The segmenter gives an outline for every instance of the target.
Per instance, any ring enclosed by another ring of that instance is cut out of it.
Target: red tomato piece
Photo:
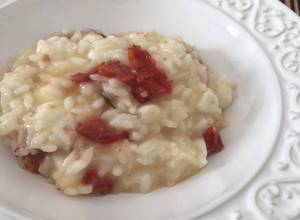
[[[133,47],[128,48],[128,52],[129,66],[126,65],[117,60],[113,60],[105,62],[94,68],[90,71],[86,73],[78,73],[72,76],[71,75],[71,80],[77,83],[87,82],[90,81],[90,74],[98,74],[105,77],[111,78],[115,78],[119,80],[129,86],[132,94],[137,101],[141,103],[147,102],[157,97],[167,94],[171,94],[171,83],[164,72],[157,68],[155,62],[147,51],[136,45],[131,46]]]
[[[29,154],[25,156],[21,157],[21,160],[24,167],[27,171],[34,173],[39,173],[38,170],[41,163],[44,159],[46,154],[42,151],[39,151],[35,154]]]
[[[149,71],[151,69],[155,69],[155,61],[154,61],[149,53],[141,48],[140,46],[134,45],[128,49],[128,53],[129,65],[132,69],[134,69],[138,71],[145,70]]]
[[[203,137],[205,141],[207,149],[208,155],[219,152],[223,150],[224,146],[222,142],[221,138],[219,134],[214,126],[209,126],[203,133]]]
[[[171,83],[168,79],[165,73],[157,68],[155,62],[152,58],[150,54],[137,45],[134,45],[128,49],[129,66],[137,72],[136,77],[136,85],[132,86],[133,96],[141,103],[149,101],[153,98],[163,95],[171,93]]]
[[[133,96],[138,102],[143,103],[147,102],[151,100],[152,94],[150,92],[149,86],[148,88],[147,85],[143,84],[145,85],[139,84],[141,85],[137,84],[131,89],[131,92]]]
[[[97,143],[103,144],[107,144],[119,141],[125,139],[129,137],[129,132],[127,131],[119,131],[115,130],[109,126],[106,122],[99,118],[93,118],[95,119],[90,119],[84,122],[78,124],[76,128],[76,132],[88,139]]]
[[[90,76],[90,75],[95,74],[97,73],[98,67],[96,66],[97,67],[93,67],[92,69],[85,73],[79,73],[75,74],[70,77],[73,82],[81,84],[80,83],[91,81]]]
[[[90,78],[90,74],[84,73],[78,73],[76,74],[75,74],[71,76],[71,80],[76,83],[80,83],[87,82],[91,80]]]
[[[90,185],[91,184],[93,188],[93,191],[94,193],[107,194],[111,192],[113,188],[113,183],[111,179],[107,177],[102,177],[98,175],[97,171],[93,169],[90,169],[86,171],[81,180],[82,184],[86,185]]]
[[[110,78],[116,78],[122,82],[126,84],[131,85],[135,83],[135,77],[130,68],[126,65],[117,60],[113,60],[111,61],[105,62],[99,65],[98,69],[97,71],[99,75]]]

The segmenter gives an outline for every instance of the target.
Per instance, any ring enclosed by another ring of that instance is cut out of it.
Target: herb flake
[[[116,109],[115,105],[113,104],[111,100],[110,100],[104,92],[101,93],[103,94],[101,94],[104,99],[106,103],[114,109]]]

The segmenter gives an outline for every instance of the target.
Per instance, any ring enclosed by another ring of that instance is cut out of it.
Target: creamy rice
[[[206,66],[202,63],[197,50],[181,40],[164,37],[155,33],[133,33],[116,36],[112,35],[106,36],[92,32],[73,32],[66,36],[60,35],[38,41],[36,47],[22,51],[14,61],[9,70],[4,75],[0,85],[2,114],[0,118],[0,134],[8,137],[13,153],[18,157],[25,168],[33,172],[37,172],[53,181],[60,190],[68,195],[88,194],[93,192],[95,175],[104,180],[96,186],[104,189],[96,191],[102,193],[135,192],[147,192],[159,187],[170,186],[200,171],[207,163],[207,144],[202,134],[209,127],[213,126],[218,131],[224,126],[223,111],[232,101],[235,84],[228,76],[209,72]],[[155,62],[156,67],[164,73],[171,84],[172,90],[169,94],[162,95],[143,103],[138,102],[131,93],[130,87],[118,79],[95,74],[89,74],[90,80],[79,84],[69,79],[76,73],[86,73],[99,64],[113,60],[117,60],[124,65],[130,65],[127,49],[133,45],[138,45],[142,50],[147,51]],[[119,131],[128,131],[128,137],[109,144],[101,144],[80,135],[76,130],[78,124],[92,117],[101,119],[112,129]],[[32,158],[42,154],[37,161],[32,162]]]

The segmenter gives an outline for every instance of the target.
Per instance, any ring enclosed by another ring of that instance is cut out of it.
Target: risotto
[[[228,76],[210,72],[202,62],[196,49],[182,40],[165,37],[155,33],[134,33],[107,36],[93,31],[77,32],[66,31],[38,42],[34,48],[22,50],[4,74],[0,84],[1,101],[0,134],[6,137],[13,153],[22,167],[31,172],[40,174],[54,183],[59,190],[69,195],[78,195],[94,193],[103,194],[125,192],[148,192],[156,188],[173,185],[200,171],[207,163],[207,155],[221,151],[224,147],[218,132],[225,126],[223,111],[232,101],[235,84]]]

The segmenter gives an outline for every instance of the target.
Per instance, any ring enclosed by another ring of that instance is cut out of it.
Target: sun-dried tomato
[[[136,84],[132,88],[132,92],[135,98],[141,103],[149,101],[153,98],[163,95],[171,93],[171,81],[169,81],[166,74],[162,70],[158,69],[155,62],[147,51],[136,45],[134,45],[128,49],[128,53],[129,65],[136,73]]]
[[[75,74],[70,76],[71,81],[72,81],[79,84],[85,82],[91,81],[90,76],[90,75],[95,74],[97,73],[98,67],[96,67],[98,66],[94,67],[88,71],[84,73],[77,73]]]
[[[98,69],[98,74],[105,77],[112,78],[116,78],[122,82],[126,84],[131,88],[131,92],[134,97],[138,102],[143,103],[149,101],[153,98],[163,95],[171,93],[171,83],[168,79],[165,73],[157,68],[155,62],[152,58],[150,54],[138,46],[134,45],[128,49],[129,67],[119,61],[115,60],[109,61],[101,64]]]
[[[137,71],[148,71],[152,69],[156,69],[155,61],[153,60],[151,56],[147,51],[142,49],[140,46],[134,45],[129,48],[128,49],[128,54],[129,64],[130,68],[134,69]]]
[[[100,177],[96,170],[92,169],[88,169],[84,174],[81,179],[81,183],[85,185],[92,185],[93,191],[95,193],[106,194],[111,193],[111,192],[113,188],[113,180],[107,177]]]
[[[109,78],[116,78],[122,82],[126,84],[131,85],[135,84],[135,75],[133,74],[131,69],[126,65],[117,60],[110,60],[112,61],[105,62],[99,65],[98,70],[99,71],[97,71],[99,75]]]
[[[80,83],[87,82],[91,80],[90,78],[90,74],[84,73],[78,73],[76,74],[75,74],[71,76],[71,80],[76,83]]]
[[[224,146],[222,142],[221,138],[219,134],[214,126],[209,126],[203,133],[203,137],[205,141],[207,149],[208,155],[219,152],[223,150]]]
[[[119,141],[125,139],[129,137],[129,132],[127,131],[120,131],[116,130],[109,126],[106,122],[99,118],[95,118],[79,123],[76,128],[76,132],[88,139],[97,143],[103,144],[107,144]]]
[[[21,159],[23,165],[26,170],[33,173],[39,173],[38,170],[42,161],[44,160],[46,153],[42,151],[39,151],[35,154],[29,154],[25,156],[22,156]]]
[[[113,60],[105,62],[94,68],[90,71],[86,73],[78,73],[71,76],[71,81],[78,83],[86,82],[90,81],[90,74],[98,74],[105,77],[110,78],[115,78],[119,80],[130,87],[131,92],[133,96],[138,102],[143,103],[147,102],[157,97],[171,93],[171,82],[165,73],[157,67],[155,62],[149,53],[145,50],[143,50],[140,46],[134,45],[128,49],[129,66],[126,65],[117,60]]]

